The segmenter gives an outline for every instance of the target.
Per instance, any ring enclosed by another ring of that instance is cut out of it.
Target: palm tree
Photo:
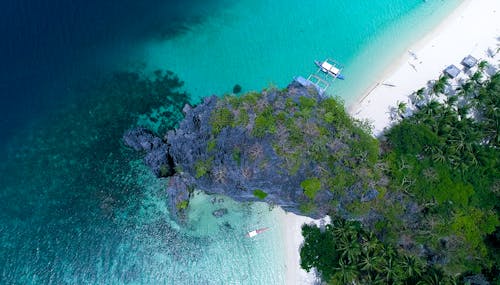
[[[416,284],[419,285],[452,285],[456,284],[456,282],[454,278],[450,276],[445,275],[442,271],[435,268],[432,268],[432,269],[424,273],[421,280]]]
[[[455,106],[455,105],[458,101],[458,96],[454,95],[453,96],[449,96],[446,101],[446,103],[450,108],[454,106]]]
[[[412,97],[412,103],[416,108],[420,109],[420,108],[425,102],[425,92],[426,88],[420,88],[420,89],[413,93],[411,99]]]
[[[478,67],[478,71],[483,72],[484,72],[485,68],[489,65],[487,61],[485,60],[483,60],[479,62]]]
[[[457,93],[460,95],[465,99],[469,99],[474,97],[474,95],[476,88],[474,83],[472,80],[468,80],[458,88],[456,89],[460,92]]]
[[[439,79],[435,82],[432,89],[433,93],[437,95],[440,94],[444,93],[446,85],[448,82],[448,77],[441,75]]]
[[[402,118],[404,118],[404,114],[406,113],[407,108],[407,104],[404,102],[398,102],[397,109],[397,114]]]
[[[465,150],[466,144],[466,139],[463,132],[459,131],[461,132],[456,133],[453,138],[448,141],[452,144],[448,147],[452,147],[454,148],[456,153],[460,153]]]
[[[459,117],[461,120],[466,119],[470,109],[467,105],[463,105],[465,106],[458,107],[457,110]]]
[[[478,85],[481,86],[481,81],[483,77],[483,76],[482,72],[478,70],[479,71],[477,71],[469,78],[473,81]]]
[[[382,244],[377,238],[374,233],[370,231],[371,232],[365,233],[362,236],[363,244],[362,242],[363,251],[366,252],[371,253],[375,253],[379,254],[382,248]]]
[[[437,163],[444,163],[446,160],[446,156],[440,147],[439,150],[437,150],[431,154],[433,161]]]
[[[425,264],[419,259],[413,256],[411,256],[405,255],[400,262],[400,265],[402,270],[406,276],[406,278],[413,278],[411,279],[419,278],[422,274],[425,268]]]
[[[332,221],[333,227],[333,231],[334,235],[337,240],[346,239],[350,240],[357,239],[357,236],[360,230],[360,226],[359,223],[347,221],[339,218],[338,218],[334,220],[336,221]]]
[[[381,270],[382,269],[378,267],[381,263],[381,257],[376,254],[377,253],[370,252],[366,252],[361,256],[359,264],[361,270],[366,271],[366,273],[370,276],[374,273]]]
[[[431,116],[438,114],[441,107],[440,103],[435,100],[431,100],[426,106],[426,113]]]
[[[333,276],[329,283],[332,284],[344,284],[355,283],[356,280],[358,276],[359,272],[356,266],[348,264],[346,264],[341,258],[339,261],[339,266],[335,268],[337,270],[336,271]]]
[[[351,239],[343,238],[339,241],[337,241],[338,247],[338,251],[340,252],[341,258],[345,258],[348,262],[350,264],[356,264],[358,259],[362,252],[361,245],[357,239]]]
[[[382,273],[385,279],[385,280],[388,284],[393,282],[396,283],[402,280],[403,278],[403,274],[401,269],[398,265],[395,259],[396,258],[387,258],[383,267],[382,268]]]

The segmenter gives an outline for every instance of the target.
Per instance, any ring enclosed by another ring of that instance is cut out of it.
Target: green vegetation
[[[500,139],[498,135],[500,122],[500,74],[490,77],[477,73],[452,93],[448,94],[447,79],[442,76],[432,87],[414,92],[415,106],[400,102],[396,108],[399,122],[390,129],[380,141],[370,136],[368,124],[351,118],[340,101],[333,98],[320,98],[312,91],[290,88],[286,91],[270,90],[219,100],[211,116],[212,133],[208,140],[207,149],[212,150],[223,128],[238,128],[250,143],[240,142],[228,148],[233,159],[241,169],[242,177],[252,179],[252,167],[261,173],[272,168],[274,173],[298,180],[304,192],[298,201],[300,212],[310,215],[329,211],[335,222],[323,232],[313,227],[304,227],[306,241],[302,250],[302,266],[307,269],[316,268],[325,281],[335,284],[451,284],[455,276],[459,280],[466,275],[482,273],[492,280],[499,275],[500,247],[499,213],[500,205]],[[212,159],[198,161],[195,166],[196,177],[202,177],[214,167]],[[335,218],[339,213],[343,217],[362,221],[364,225]],[[263,200],[266,193],[262,190],[254,190],[253,194]],[[336,227],[351,228],[340,233]]]
[[[211,122],[212,130],[213,134],[216,135],[220,133],[225,127],[231,126],[233,121],[234,117],[231,111],[227,108],[217,108],[212,114],[210,124]]]
[[[214,151],[217,144],[217,141],[215,139],[211,139],[213,140],[208,141],[207,146],[207,152],[211,152]]]
[[[317,192],[321,189],[321,182],[318,178],[314,177],[303,181],[300,185],[304,190],[304,194],[310,199],[314,199],[314,196],[315,198]]]
[[[257,114],[257,115],[255,119],[255,125],[252,132],[253,136],[260,138],[264,137],[267,134],[274,134],[276,131],[276,126],[275,119],[274,119],[272,107],[268,106],[261,113]]]
[[[232,158],[235,160],[238,165],[241,165],[241,158],[242,152],[240,148],[239,147],[235,147],[233,150],[232,154]]]
[[[207,144],[207,150],[212,152],[223,128],[240,128],[244,130],[249,139],[270,142],[274,154],[265,153],[262,145],[235,145],[230,154],[240,167],[245,156],[263,170],[267,168],[270,162],[275,162],[278,157],[280,164],[276,172],[294,176],[307,170],[305,180],[302,185],[306,199],[314,199],[318,190],[330,191],[341,197],[348,187],[358,193],[365,193],[380,176],[380,171],[375,167],[379,153],[379,142],[365,132],[366,127],[363,122],[353,120],[346,112],[341,102],[333,98],[320,98],[313,89],[307,94],[301,96],[294,94],[294,89],[282,91],[271,88],[260,93],[253,92],[238,96],[226,96],[217,102],[217,106],[211,113],[210,121],[212,132]],[[196,176],[202,176],[209,171],[206,164],[199,162],[196,166]],[[309,211],[314,211],[317,207],[303,206]],[[316,169],[309,169],[312,165],[317,165]],[[359,182],[353,187],[353,182]],[[314,178],[309,181],[307,177]]]
[[[197,160],[194,166],[195,172],[195,176],[196,178],[200,178],[206,174],[211,170],[213,159],[213,157],[208,158],[210,159],[204,160]]]
[[[500,175],[498,135],[500,92],[500,73],[481,84],[472,79],[461,88],[456,96],[443,104],[433,101],[423,106],[413,115],[391,129],[387,134],[387,142],[391,150],[385,153],[384,158],[389,167],[388,175],[391,179],[390,190],[394,192],[402,191],[408,194],[407,200],[416,201],[422,209],[418,214],[418,223],[411,227],[395,229],[417,241],[425,242],[436,252],[447,256],[450,260],[443,268],[451,274],[467,271],[478,272],[482,267],[489,271],[492,264],[490,258],[494,251],[488,249],[484,239],[499,226],[498,211],[500,207],[498,192],[493,191],[498,184]],[[442,244],[443,240],[447,241],[443,248]],[[437,88],[436,92],[441,92],[441,88]]]
[[[184,200],[176,204],[177,209],[179,210],[183,210],[187,209],[188,205],[189,205],[189,201],[188,200]]]
[[[249,116],[247,110],[243,109],[241,109],[237,115],[235,121],[233,121],[232,127],[240,126],[244,126],[248,124],[249,122]]]
[[[260,189],[255,189],[253,192],[254,196],[260,199],[265,199],[268,195],[267,193]]]
[[[322,279],[330,284],[454,284],[455,279],[444,274],[439,268],[427,265],[424,261],[417,257],[397,250],[394,246],[383,243],[372,233],[363,229],[361,223],[354,221],[346,221],[335,217],[330,224],[326,225],[324,231],[313,225],[303,225],[302,230],[304,241],[300,251],[301,267],[308,271],[315,267]]]
[[[400,117],[400,122],[392,127],[381,142],[383,151],[380,156],[375,145],[365,139],[360,139],[360,143],[350,144],[351,152],[346,156],[362,158],[377,165],[385,182],[375,186],[382,198],[367,204],[355,200],[343,208],[352,216],[368,216],[370,211],[380,214],[381,218],[373,222],[365,222],[363,227],[359,223],[345,221],[334,216],[332,225],[327,225],[324,231],[312,226],[304,226],[303,231],[305,241],[301,251],[301,264],[304,269],[316,268],[324,281],[334,284],[456,284],[465,276],[481,273],[496,284],[500,283],[500,140],[498,135],[500,123],[500,72],[486,80],[484,75],[476,73],[452,94],[445,94],[447,78],[441,77],[430,90],[422,89],[414,94],[420,102],[428,95],[427,103],[420,104],[410,117]],[[350,170],[342,167],[334,168],[328,185],[336,192],[356,183],[356,179],[346,171],[362,172],[358,165]],[[329,124],[349,125],[351,119],[333,115],[336,105],[332,103],[322,118]],[[438,103],[434,96],[447,96],[445,103]],[[355,128],[355,133],[362,138],[367,134]],[[401,114],[412,106],[400,105]],[[300,184],[304,189],[314,182]],[[316,206],[305,203],[303,207],[308,208]],[[343,160],[342,155],[331,161]],[[367,177],[378,174],[372,171]]]

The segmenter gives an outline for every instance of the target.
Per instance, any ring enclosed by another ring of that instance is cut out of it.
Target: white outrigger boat
[[[343,67],[335,61],[330,59],[325,60],[321,62],[316,60],[313,62],[318,66],[321,71],[327,74],[332,76],[332,77],[344,80],[344,76],[341,73]]]
[[[247,237],[250,238],[254,237],[259,234],[269,229],[268,227],[264,227],[266,228],[262,228],[251,231],[246,234]]]

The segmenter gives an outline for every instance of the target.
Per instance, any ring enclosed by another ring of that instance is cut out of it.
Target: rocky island
[[[294,81],[284,91],[271,88],[258,93],[253,91],[240,97],[230,96],[219,98],[213,96],[205,98],[203,103],[193,108],[188,106],[184,108],[185,116],[177,129],[169,131],[163,140],[143,128],[138,128],[125,133],[124,142],[135,149],[148,151],[144,161],[157,176],[171,176],[168,192],[171,213],[182,214],[187,207],[192,190],[198,189],[210,194],[222,194],[238,201],[261,201],[280,206],[287,211],[316,218],[321,217],[332,211],[347,215],[351,205],[372,201],[379,193],[377,189],[378,177],[374,167],[378,156],[378,142],[363,131],[364,126],[361,122],[352,120],[345,112],[343,104],[334,99],[320,96],[315,88],[303,86]]]
[[[496,269],[482,265],[494,255],[489,244],[499,221],[494,211],[498,195],[498,134],[495,130],[500,79],[499,73],[489,77],[480,70],[464,84],[468,89],[456,89],[443,104],[432,98],[425,104],[416,105],[412,117],[403,117],[378,140],[371,136],[368,123],[353,118],[347,114],[341,100],[321,96],[315,88],[294,81],[282,90],[271,88],[238,96],[208,97],[196,107],[185,106],[183,110],[185,116],[177,128],[170,130],[163,138],[140,126],[124,134],[124,144],[145,153],[144,163],[159,177],[170,177],[167,191],[170,211],[179,222],[185,221],[190,199],[195,189],[210,194],[220,194],[242,202],[263,201],[300,215],[317,218],[329,215],[335,219],[324,234],[309,225],[302,229],[305,241],[301,251],[301,265],[305,269],[317,268],[322,278],[331,279],[340,261],[358,265],[359,253],[343,253],[344,249],[364,247],[368,243],[379,243],[382,252],[375,252],[375,256],[396,256],[400,263],[418,263],[419,271],[430,277],[436,272],[445,276],[455,276],[470,270],[480,272],[481,268],[491,276]],[[444,92],[440,86],[447,83],[447,77],[442,77],[428,90],[421,91],[431,97]],[[344,236],[342,243],[323,245],[319,242],[332,233]],[[360,278],[367,278],[379,271],[388,272],[386,267],[361,273]],[[211,213],[217,217],[225,215],[228,209],[221,208]],[[331,247],[335,248],[335,258],[323,256]],[[346,259],[347,254],[358,254]],[[389,280],[400,280],[396,275]],[[325,258],[318,261],[316,255]]]

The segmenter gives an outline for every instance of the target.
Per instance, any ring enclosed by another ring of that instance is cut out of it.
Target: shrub
[[[308,198],[313,199],[316,195],[316,194],[321,188],[321,184],[320,180],[316,177],[312,177],[301,182],[300,186],[304,189],[304,193]]]
[[[299,207],[300,212],[304,214],[308,214],[312,213],[316,209],[316,205],[312,202],[305,202],[300,204]]]
[[[257,92],[250,92],[240,97],[240,99],[242,103],[246,103],[250,105],[255,105],[257,102],[262,96],[262,94]]]
[[[267,193],[262,190],[258,189],[256,189],[253,191],[253,195],[258,198],[261,199],[265,199],[268,195]]]
[[[245,127],[249,122],[249,117],[248,113],[246,109],[240,108],[238,111],[238,113],[232,124],[232,127],[240,126]]]
[[[189,205],[189,201],[188,200],[184,200],[176,204],[177,209],[179,210],[183,210],[187,209],[188,205]]]
[[[210,152],[214,150],[216,146],[216,141],[217,140],[213,139],[209,141],[208,140],[207,147],[207,152]]]
[[[210,122],[211,122],[212,129],[212,133],[215,135],[219,134],[222,129],[226,127],[231,126],[233,121],[234,117],[232,113],[228,108],[224,107],[220,107],[213,110]]]
[[[331,112],[327,112],[324,114],[324,118],[325,122],[329,123],[330,124],[334,121],[335,117],[333,113]]]
[[[315,107],[317,102],[316,101],[315,99],[302,96],[299,99],[301,109],[306,108],[311,108]]]
[[[240,148],[236,147],[233,150],[232,157],[237,163],[239,166],[241,163],[241,153],[242,153]]]
[[[390,132],[387,135],[391,143],[391,144],[398,153],[411,154],[418,154],[424,151],[424,147],[437,146],[439,142],[439,138],[435,133],[431,131],[430,127],[423,124],[416,125],[405,120],[401,123],[391,128]]]
[[[272,134],[276,132],[276,126],[275,119],[272,112],[272,107],[267,107],[262,113],[258,114],[256,118],[255,119],[255,124],[252,133],[253,136],[260,138],[264,137],[266,133],[270,133]]]
[[[196,161],[194,166],[196,174],[195,175],[196,178],[199,178],[205,175],[210,169],[212,165],[213,156],[206,160],[198,160]]]

